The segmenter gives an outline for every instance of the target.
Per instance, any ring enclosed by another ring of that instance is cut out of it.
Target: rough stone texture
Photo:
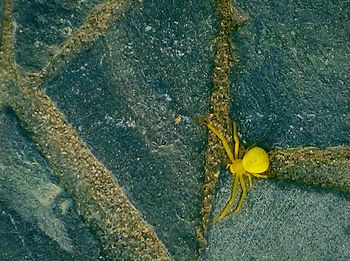
[[[197,248],[195,231],[200,219],[200,188],[204,171],[205,129],[192,120],[206,116],[210,106],[222,109],[230,97],[232,114],[237,116],[241,135],[245,144],[257,143],[273,150],[271,174],[279,178],[302,181],[348,192],[349,109],[348,22],[347,2],[310,2],[238,1],[242,14],[250,19],[230,40],[230,29],[218,39],[220,27],[226,27],[236,9],[216,11],[212,1],[146,1],[106,0],[95,6],[97,2],[75,1],[15,1],[15,17],[11,18],[12,0],[6,0],[5,22],[0,63],[0,106],[7,104],[13,108],[50,166],[74,199],[76,208],[97,234],[109,256],[115,259],[156,258],[170,259],[167,250],[176,260],[193,259]],[[233,218],[213,226],[206,238],[209,244],[203,259],[214,260],[287,259],[293,255],[300,259],[313,251],[318,259],[349,258],[349,208],[347,195],[289,182],[271,180],[256,182],[241,213]],[[4,227],[11,226],[12,231],[28,224],[8,202],[19,203],[11,196],[1,207]],[[222,174],[215,200],[215,214],[227,200],[231,180]],[[47,227],[38,231],[52,237],[58,252],[71,242]],[[212,83],[226,87],[232,81],[230,96],[218,91],[218,104],[209,104]],[[346,145],[335,149],[315,150],[311,154],[303,148],[279,151],[275,149],[308,145],[322,147]],[[240,61],[228,76],[232,52],[227,47],[234,47]],[[315,252],[314,243],[323,246],[326,252]],[[231,1],[219,0],[223,8],[229,8]],[[57,193],[57,186],[49,186],[47,194]],[[218,144],[210,144],[208,150],[217,151]],[[222,47],[220,55],[213,57],[218,46]],[[22,242],[20,237],[8,238],[14,242]],[[16,24],[17,28],[14,40],[11,31]],[[37,12],[27,12],[32,7],[39,7]],[[18,183],[8,183],[18,191]],[[220,14],[227,19],[219,24]],[[13,61],[16,42],[16,61],[20,67]],[[34,232],[38,227],[28,225]],[[54,6],[58,13],[50,13]],[[9,249],[9,256],[15,254]]]
[[[273,176],[279,179],[286,179],[314,185],[319,187],[330,188],[339,191],[350,193],[350,147],[346,146],[342,147],[338,146],[325,149],[320,149],[308,147],[281,151],[274,151],[270,152],[271,164],[269,175]]]
[[[268,148],[287,148],[299,146],[315,146],[323,148],[333,146],[350,144],[350,137],[349,133],[350,125],[350,66],[349,35],[350,22],[349,1],[336,0],[332,1],[313,0],[300,2],[271,0],[271,1],[240,0],[236,3],[249,17],[248,21],[234,37],[240,62],[232,73],[233,86],[230,91],[234,96],[232,100],[232,109],[234,113],[238,112],[239,129],[250,146],[254,141]]]
[[[3,30],[2,31],[3,26],[2,22],[3,20],[3,16],[4,0],[0,0],[0,43],[2,40],[2,32]],[[2,46],[0,44],[0,51],[2,50]]]
[[[349,1],[308,1],[304,2],[286,1],[247,1],[241,0],[236,3],[248,17],[248,21],[233,36],[240,62],[232,71],[232,113],[238,117],[240,135],[244,144],[248,146],[257,144],[270,149],[289,148],[299,146],[336,147],[323,150],[312,148],[301,148],[292,150],[272,151],[271,175],[288,181],[278,181],[274,179],[254,181],[253,190],[249,192],[241,212],[210,227],[207,236],[208,245],[204,254],[204,260],[348,260],[350,256],[349,232],[350,210],[349,195],[338,191],[349,191],[349,179],[350,175],[349,162],[350,127],[349,108],[350,97],[349,78],[350,59],[348,50],[349,40]],[[229,198],[232,184],[229,173],[222,172],[215,197],[214,213],[218,214]],[[316,185],[311,187],[300,182]],[[299,181],[291,184],[291,180]]]
[[[102,248],[98,240],[87,224],[81,221],[75,209],[75,205],[43,158],[38,148],[29,135],[20,125],[14,113],[9,109],[3,109],[0,113],[0,174],[0,259],[5,260],[105,260],[101,254]]]
[[[14,42],[12,31],[15,24],[12,18],[12,0],[6,0],[4,17],[5,25],[3,29],[5,37],[3,43],[5,55],[0,57],[0,76],[5,79],[0,86],[0,101],[5,100],[7,105],[12,107],[24,126],[30,133],[53,170],[75,201],[77,210],[96,232],[108,257],[114,260],[127,260],[141,257],[146,260],[169,260],[170,256],[158,238],[153,229],[141,216],[128,199],[124,192],[102,163],[98,161],[67,122],[48,97],[40,90],[44,82],[72,60],[75,56],[87,48],[115,22],[128,11],[135,1],[109,0],[95,7],[95,11],[87,18],[85,23],[80,27],[70,39],[63,43],[59,50],[50,61],[49,66],[39,73],[28,75],[16,66],[14,62]]]
[[[239,26],[246,19],[234,6],[230,0],[218,0],[216,3],[217,14],[219,18],[219,30],[214,40],[215,55],[213,73],[213,87],[210,98],[210,110],[205,120],[211,123],[223,135],[229,140],[232,135],[232,123],[230,120],[229,109],[230,101],[229,90],[231,69],[234,68],[238,60],[234,52],[234,44],[231,38],[233,32],[235,32]],[[207,146],[205,153],[205,166],[204,179],[202,187],[202,204],[200,225],[197,230],[197,237],[199,242],[198,255],[200,257],[202,248],[205,243],[205,236],[207,225],[207,221],[212,210],[212,201],[216,183],[223,159],[226,153],[223,147],[214,133],[209,130]]]
[[[151,226],[141,217],[139,213],[131,203],[122,189],[103,164],[97,160],[85,144],[66,121],[47,96],[43,94],[31,79],[19,77],[18,86],[14,86],[13,92],[18,94],[13,96],[11,104],[26,128],[30,131],[49,162],[55,173],[76,202],[77,210],[97,233],[108,256],[114,260],[127,260],[142,256],[146,259],[170,260],[169,254],[160,241]]]
[[[46,66],[52,57],[58,50],[60,45],[66,40],[73,35],[75,30],[83,23],[95,5],[103,1],[101,0],[84,1],[76,0],[35,0],[31,1],[23,0],[14,0],[13,15],[16,21],[16,41],[15,50],[16,62],[28,72],[36,72]]]
[[[243,260],[308,260],[312,261],[323,260],[349,260],[350,256],[350,199],[348,194],[313,188],[309,186],[297,185],[285,181],[265,180],[254,181],[254,188],[248,195],[248,199],[239,213],[233,217],[224,220],[210,227],[207,235],[208,245],[202,260],[214,261]],[[220,185],[220,189],[217,194],[214,212],[218,213],[224,205],[229,197],[231,186],[229,175],[225,175]]]
[[[119,23],[114,26],[88,50],[75,59],[69,67],[46,84],[45,91],[52,98],[93,152],[111,171],[142,215],[155,229],[158,235],[175,259],[193,259],[197,247],[195,231],[198,225],[200,208],[202,175],[203,171],[204,129],[191,119],[206,115],[210,81],[210,65],[213,55],[211,48],[214,32],[214,7],[208,2],[193,3],[189,1],[170,4],[168,2],[146,1],[142,7],[136,9]],[[176,117],[180,117],[180,123],[176,123]]]

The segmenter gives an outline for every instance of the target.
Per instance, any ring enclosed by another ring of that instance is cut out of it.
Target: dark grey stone
[[[350,260],[350,235],[349,231],[350,217],[350,200],[349,195],[300,185],[294,185],[289,182],[266,180],[257,180],[253,188],[249,193],[241,211],[234,216],[223,220],[210,227],[207,239],[209,243],[202,259],[211,261],[220,260],[316,260]],[[232,182],[225,178],[225,184],[221,184],[216,197],[215,206],[215,214],[219,213],[228,200]]]
[[[207,114],[211,80],[211,66],[213,58],[212,41],[217,31],[215,12],[213,4],[207,1],[184,1],[180,2],[156,1],[146,1],[142,6],[134,10],[126,17],[108,30],[105,37],[98,40],[91,48],[84,52],[63,72],[46,84],[45,89],[93,152],[111,171],[142,215],[155,229],[158,235],[175,259],[180,260],[188,259],[193,260],[196,248],[196,240],[195,231],[198,224],[201,204],[201,189],[203,170],[203,155],[205,148],[205,129],[191,120]],[[181,114],[182,120],[176,125],[175,118]]]
[[[241,0],[237,3],[249,17],[248,22],[240,28],[234,37],[240,62],[232,73],[232,113],[238,112],[238,119],[242,140],[249,145],[256,144],[275,149],[311,145],[325,147],[350,144],[349,130],[350,126],[349,103],[350,97],[349,8],[349,1],[247,1]],[[285,181],[268,180],[254,182],[254,188],[249,193],[241,211],[235,216],[225,219],[209,228],[207,249],[204,254],[204,260],[350,260],[350,235],[349,231],[350,215],[349,195],[327,190],[322,190]],[[215,198],[215,215],[223,208],[230,196],[232,182],[228,174],[222,173],[222,177],[217,185],[218,192]],[[315,179],[323,175],[317,175],[317,169],[304,169],[308,172],[315,172]],[[338,167],[331,167],[328,175],[338,171]]]
[[[16,62],[28,72],[38,71],[47,65],[51,58],[57,51],[62,43],[70,37],[79,26],[81,26],[94,6],[103,0],[82,1],[78,0],[34,0],[30,1],[24,0],[14,0],[13,15],[16,21],[16,37],[15,54]]]
[[[107,166],[146,221],[151,224],[175,260],[193,260],[197,245],[195,236],[201,204],[201,190],[206,134],[205,128],[196,124],[193,120],[207,115],[212,84],[214,55],[213,40],[217,35],[219,26],[213,1],[155,1],[146,1],[110,27],[105,34],[51,79],[46,79],[44,89],[97,158]],[[249,145],[256,143],[270,149],[314,145],[320,147],[350,144],[349,87],[349,1],[250,1],[238,0],[238,4],[250,19],[233,36],[240,62],[232,69],[231,112],[237,116],[243,143]],[[208,236],[208,247],[204,254],[204,260],[349,260],[349,197],[343,194],[270,180],[256,182],[240,213],[211,227]],[[61,186],[30,137],[20,126],[12,112],[7,110],[0,114],[0,199],[0,259],[95,260],[101,258],[101,247],[88,228],[78,217],[73,203]],[[17,0],[14,5],[16,62],[27,72],[38,71],[46,66],[61,44],[83,23],[94,6],[102,1]],[[229,196],[231,182],[224,173],[217,186],[218,190],[215,200],[215,214],[222,208]],[[3,19],[3,0],[0,3],[0,19]],[[305,173],[318,171],[307,167]]]
[[[241,27],[234,37],[240,61],[239,65],[232,72],[233,82],[232,91],[232,109],[234,113],[239,112],[238,116],[240,129],[248,143],[256,142],[270,148],[281,148],[301,146],[310,146],[325,147],[350,144],[349,130],[350,126],[350,55],[349,48],[350,22],[349,1],[330,1],[314,0],[298,2],[292,1],[283,2],[276,0],[269,1],[239,0],[238,4],[249,17],[247,24]]]
[[[104,260],[99,242],[88,226],[78,216],[73,202],[65,191],[60,185],[58,178],[52,172],[35,144],[31,139],[30,135],[23,130],[13,112],[7,108],[0,112],[0,174],[0,259],[9,261],[16,260]]]
[[[2,34],[3,24],[3,20],[4,4],[4,0],[0,0],[0,42],[1,44],[2,42]],[[3,47],[2,47],[0,43],[0,50],[2,50]]]

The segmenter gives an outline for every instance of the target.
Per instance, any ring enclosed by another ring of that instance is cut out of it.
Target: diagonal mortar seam
[[[281,153],[284,155],[285,155],[285,152],[282,151]],[[281,172],[276,172],[277,174]],[[277,175],[276,174],[276,176],[277,176]]]
[[[72,36],[62,44],[57,53],[53,56],[48,64],[38,73],[33,73],[34,78],[37,76],[41,78],[46,79],[54,76],[56,72],[60,71],[76,57],[80,53],[91,46],[99,37],[103,36],[110,26],[115,22],[122,19],[128,12],[143,2],[143,0],[107,0],[101,4],[97,4],[83,25],[76,29]]]
[[[120,258],[135,258],[140,257],[161,260],[171,260],[171,257],[151,226],[143,219],[135,207],[131,204],[126,195],[108,170],[96,159],[88,148],[65,120],[62,114],[58,111],[49,98],[40,89],[38,77],[21,75],[20,70],[15,66],[14,61],[4,60],[7,62],[1,66],[1,72],[10,71],[9,80],[17,82],[18,86],[13,86],[9,92],[10,99],[9,103],[28,131],[32,133],[34,139],[40,147],[48,162],[76,201],[78,212],[97,230],[105,250],[109,257],[116,260]],[[12,0],[6,0],[5,4],[6,8],[5,17],[8,26],[4,27],[5,31],[4,35],[8,37],[5,41],[7,58],[14,57],[14,51],[11,20]],[[102,5],[99,9],[104,10]]]
[[[102,163],[97,160],[89,149],[65,120],[63,115],[59,112],[47,96],[37,88],[33,88],[26,77],[18,76],[17,96],[11,96],[11,104],[24,126],[32,135],[52,168],[66,188],[76,201],[78,210],[91,226],[96,229],[108,256],[117,260],[121,254],[123,258],[130,258],[130,252],[134,257],[147,257],[165,260],[171,259],[169,254],[151,226],[143,219],[138,211],[130,202],[121,187]],[[122,254],[118,253],[123,248],[127,249],[127,253]]]

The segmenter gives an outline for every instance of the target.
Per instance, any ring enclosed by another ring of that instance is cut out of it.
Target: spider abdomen
[[[242,160],[242,163],[244,168],[247,172],[254,173],[262,173],[266,171],[268,169],[269,165],[269,157],[266,151],[263,149],[259,147],[254,147],[248,151],[244,156]]]

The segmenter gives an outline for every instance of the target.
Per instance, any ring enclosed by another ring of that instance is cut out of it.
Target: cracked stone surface
[[[95,5],[103,1],[100,0],[86,1],[75,0],[53,1],[36,1],[14,0],[13,15],[16,22],[16,40],[15,51],[16,61],[18,65],[28,72],[35,72],[45,67],[52,57],[58,50],[59,45],[72,36],[73,32],[84,23],[84,21]]]
[[[100,243],[87,224],[80,219],[75,209],[75,205],[50,168],[30,136],[21,126],[13,111],[5,109],[0,112],[0,149],[0,208],[1,238],[0,243],[1,247],[0,260],[81,260],[105,260]]]
[[[208,243],[204,251],[203,260],[345,260],[350,258],[349,246],[350,238],[349,229],[350,211],[348,178],[350,174],[349,147],[350,112],[349,43],[349,2],[337,1],[333,2],[315,1],[293,2],[240,0],[235,3],[250,18],[234,35],[237,53],[240,61],[231,73],[232,81],[230,88],[231,93],[236,94],[231,103],[232,113],[237,115],[241,139],[246,146],[257,145],[272,149],[284,148],[283,152],[271,151],[271,174],[282,180],[256,180],[241,211],[236,215],[210,227],[206,239]],[[213,213],[217,215],[225,205],[230,196],[232,181],[229,174],[222,171],[216,188]],[[328,149],[305,148],[309,146]]]
[[[108,167],[146,220],[151,223],[172,254],[179,259],[194,258],[196,244],[195,231],[198,225],[201,195],[200,190],[204,144],[204,130],[198,125],[193,124],[192,118],[204,114],[207,107],[210,66],[210,51],[214,21],[210,15],[214,7],[204,2],[197,4],[190,9],[185,5],[171,8],[165,1],[163,6],[152,2],[147,2],[142,7],[134,9],[132,13],[122,21],[109,29],[93,46],[81,54],[66,69],[44,85],[45,92],[50,96],[91,149],[96,157]],[[183,119],[182,124],[176,124],[175,118],[180,115]],[[184,92],[184,86],[197,86]],[[162,13],[166,13],[169,18],[165,19]]]
[[[350,179],[349,56],[349,1],[316,1],[292,2],[243,0],[191,1],[139,0],[49,1],[0,0],[0,9],[0,225],[0,260],[192,260],[196,259],[209,260],[346,260],[350,259],[349,204]],[[224,170],[226,158],[219,142],[197,121],[208,117],[229,139],[231,126],[225,126],[231,115],[237,119],[241,140],[246,147],[258,145],[268,149],[271,159],[270,180],[255,180],[240,213],[208,228],[205,219],[219,212],[229,197],[232,178]]]

